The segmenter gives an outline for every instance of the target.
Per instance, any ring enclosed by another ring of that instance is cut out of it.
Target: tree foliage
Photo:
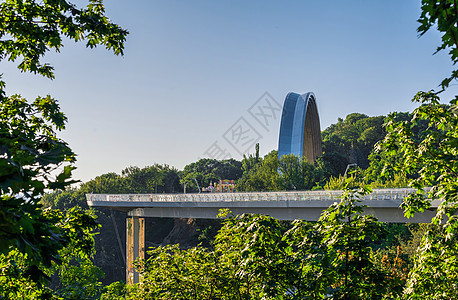
[[[328,173],[323,160],[319,159],[313,165],[304,158],[293,155],[285,155],[279,158],[278,152],[274,150],[269,153],[262,158],[258,158],[255,164],[252,157],[244,158],[242,165],[251,167],[245,168],[244,173],[237,183],[237,191],[269,191],[292,190],[309,190],[321,184],[325,181],[325,177]]]
[[[0,253],[8,253],[11,247],[16,247],[37,264],[41,262],[49,266],[61,241],[54,235],[52,222],[43,217],[38,200],[45,190],[60,188],[73,182],[69,180],[72,168],[71,163],[75,161],[75,156],[66,143],[56,137],[54,130],[64,128],[65,117],[59,112],[57,104],[50,98],[38,98],[33,104],[29,104],[23,99],[16,95],[8,98],[3,97],[0,103],[0,145],[1,150],[0,163],[0,193],[1,197],[0,206]],[[51,172],[62,165],[63,169],[56,178],[51,178]]]
[[[88,6],[81,8],[66,0],[58,1],[47,1],[39,2],[31,0],[7,0],[0,3],[0,14],[2,18],[0,24],[0,60],[7,59],[11,61],[21,60],[18,67],[21,71],[39,74],[49,78],[54,78],[53,68],[50,64],[40,61],[50,49],[58,52],[63,45],[63,37],[76,41],[86,41],[86,46],[91,48],[102,45],[111,50],[116,54],[123,54],[124,44],[128,32],[110,21],[105,14],[105,9],[102,0],[90,0]]]
[[[442,44],[437,47],[436,53],[443,50],[448,50],[453,66],[458,62],[458,33],[457,20],[458,14],[456,1],[452,0],[422,0],[421,9],[421,14],[418,20],[420,24],[417,30],[420,37],[434,27],[442,34],[441,38]],[[453,70],[451,75],[443,80],[441,83],[442,90],[445,90],[450,84],[454,80],[458,79],[458,70]]]
[[[81,239],[82,235],[76,236],[65,235],[57,225],[59,218],[43,211],[39,202],[45,191],[61,189],[75,182],[70,179],[75,159],[75,155],[64,141],[58,138],[56,132],[64,129],[67,119],[60,109],[57,101],[50,96],[39,96],[31,103],[17,94],[7,96],[4,81],[0,81],[0,250],[0,254],[7,255],[12,251],[23,258],[27,266],[25,273],[35,274],[28,279],[37,280],[42,278],[42,268],[49,268],[57,259],[59,250],[71,243],[73,238]],[[65,0],[56,1],[8,0],[0,2],[0,61],[6,59],[13,62],[20,60],[18,67],[22,72],[30,72],[54,79],[53,66],[41,61],[46,53],[52,49],[58,52],[63,45],[64,38],[76,41],[86,40],[88,48],[102,45],[116,54],[122,54],[127,31],[110,21],[105,15],[105,11],[101,0],[93,0],[83,9]],[[82,231],[86,224],[80,224]],[[57,176],[52,175],[57,170]]]
[[[91,263],[91,258],[94,253],[94,232],[99,226],[95,221],[95,216],[78,208],[74,208],[64,212],[53,210],[48,210],[43,213],[42,218],[53,224],[54,238],[60,240],[55,249],[58,259],[47,263],[43,261],[37,264],[28,254],[15,249],[0,255],[0,294],[3,299],[57,299],[61,297],[68,299],[87,299],[91,295],[95,297],[100,294],[101,285],[99,280],[102,275],[101,271]],[[53,276],[53,289],[47,288],[47,278]]]
[[[402,154],[402,158],[394,167],[395,171],[402,170],[408,174],[415,175],[409,181],[409,185],[418,189],[417,193],[405,199],[403,205],[407,217],[431,207],[431,199],[442,199],[432,226],[426,231],[414,260],[414,265],[407,282],[407,286],[404,292],[404,299],[452,299],[458,297],[458,290],[455,286],[457,249],[456,244],[457,225],[456,210],[458,206],[457,195],[458,187],[457,183],[458,167],[457,157],[458,151],[458,118],[456,114],[457,97],[450,102],[451,107],[443,105],[439,102],[439,93],[446,89],[452,80],[457,79],[458,73],[455,69],[450,76],[441,82],[442,91],[418,92],[412,100],[420,105],[414,110],[411,122],[405,121],[398,121],[395,114],[390,115],[386,125],[388,134],[379,146],[390,156]],[[458,55],[457,42],[458,8],[455,1],[445,0],[423,0],[418,32],[422,35],[436,25],[438,30],[442,35],[442,44],[438,47],[437,51],[448,49],[453,64],[457,63]],[[421,122],[427,125],[418,138],[414,136],[413,127]],[[423,189],[426,187],[432,187],[428,192]]]
[[[348,163],[356,163],[362,168],[366,169],[369,165],[368,157],[373,148],[375,143],[384,138],[385,132],[382,125],[384,120],[384,116],[371,117],[358,113],[353,113],[346,116],[345,120],[339,119],[337,123],[330,126],[322,132],[323,147],[324,157],[325,161],[330,161],[331,165],[338,168],[329,175],[336,176],[343,173]]]
[[[243,172],[242,177],[237,182],[237,191],[272,191],[279,190],[279,176],[278,171],[279,165],[278,156],[278,152],[274,150],[269,153],[262,158],[257,155],[255,157],[251,155],[242,159]]]
[[[197,192],[196,180],[200,188],[207,187],[211,184],[225,179],[230,180],[238,180],[242,175],[242,166],[241,162],[234,159],[220,160],[204,158],[196,162],[186,165],[181,174],[181,183],[184,184],[186,183],[188,191]]]
[[[413,100],[421,104],[414,110],[412,122],[402,121],[395,121],[395,114],[391,115],[386,124],[388,133],[381,147],[390,155],[396,155],[402,152],[402,159],[393,167],[395,171],[404,170],[407,174],[416,175],[409,180],[409,185],[418,189],[418,193],[411,195],[404,200],[403,206],[406,216],[412,216],[431,207],[431,199],[443,199],[432,222],[437,225],[426,231],[414,262],[414,266],[405,293],[407,298],[416,299],[422,294],[422,299],[446,299],[455,298],[458,294],[458,290],[451,288],[454,281],[454,271],[456,267],[456,239],[457,225],[455,212],[458,206],[457,197],[458,163],[456,158],[458,153],[458,119],[455,113],[448,107],[440,104],[437,94],[432,92],[419,92]],[[428,125],[418,140],[412,131],[412,127],[419,122],[426,122]],[[429,192],[424,191],[424,187],[431,187]]]

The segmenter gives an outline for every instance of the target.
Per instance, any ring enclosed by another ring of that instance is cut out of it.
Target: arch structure
[[[320,125],[315,95],[311,92],[302,95],[291,92],[287,94],[284,102],[280,128],[278,152],[279,157],[289,154],[305,157],[309,162],[313,163],[318,156],[322,155],[322,145]]]

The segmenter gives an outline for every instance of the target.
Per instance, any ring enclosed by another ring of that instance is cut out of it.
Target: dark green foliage
[[[237,182],[237,191],[274,191],[280,189],[278,180],[279,176],[278,171],[279,166],[278,153],[276,150],[272,151],[262,158],[252,156],[246,157],[242,160],[243,171],[243,175]]]
[[[285,155],[279,159],[278,167],[279,177],[278,176],[279,184],[279,189],[284,190],[310,190],[314,186],[321,180],[321,176],[320,170],[316,165],[310,163],[303,157],[298,157],[294,155]]]
[[[35,282],[29,284],[38,286],[44,278],[43,270],[50,268],[53,263],[58,262],[59,251],[75,242],[86,243],[86,226],[93,224],[81,214],[78,218],[83,219],[83,223],[66,226],[77,219],[66,219],[65,225],[58,226],[64,216],[48,211],[43,211],[39,201],[45,192],[64,188],[75,182],[71,180],[71,172],[74,168],[75,155],[65,142],[56,137],[56,132],[64,129],[67,119],[60,109],[57,101],[50,96],[38,96],[31,104],[19,95],[5,95],[5,82],[0,80],[0,253],[8,264],[17,257],[23,262],[23,266],[12,270],[21,270],[23,277]],[[34,73],[49,78],[54,78],[53,67],[40,61],[51,48],[59,52],[64,38],[76,41],[86,40],[88,48],[102,45],[118,54],[122,54],[127,32],[106,17],[102,1],[91,0],[86,8],[79,8],[75,5],[64,0],[56,1],[9,0],[0,2],[0,60],[21,61],[18,66],[21,71]],[[11,298],[50,297],[48,293],[37,295],[22,295],[12,291]],[[76,245],[87,252],[89,244]],[[77,214],[76,210],[68,212]]]
[[[0,148],[2,153],[0,157],[0,193],[1,197],[0,206],[0,252],[5,254],[10,251],[11,247],[16,248],[22,253],[27,254],[27,258],[37,266],[42,263],[48,267],[54,259],[57,252],[65,243],[59,236],[55,234],[54,221],[43,216],[38,200],[46,189],[62,188],[74,181],[69,180],[75,156],[66,143],[55,137],[55,130],[63,129],[66,119],[60,111],[56,101],[49,97],[37,99],[33,104],[29,104],[22,98],[18,96],[6,97],[0,91]],[[54,179],[50,172],[59,167],[63,167],[63,171]]]
[[[421,13],[419,20],[420,25],[417,30],[420,36],[424,35],[427,32],[433,27],[437,25],[436,29],[442,34],[442,44],[437,48],[436,53],[443,50],[449,50],[449,55],[454,66],[458,61],[458,33],[457,20],[458,14],[456,1],[452,0],[422,0]],[[444,79],[441,83],[442,89],[445,90],[450,84],[454,80],[458,79],[458,70],[453,70],[451,76]]]
[[[263,158],[259,158],[255,161],[252,157],[245,158],[242,162],[242,166],[250,166],[244,168],[244,172],[241,179],[237,183],[237,191],[268,191],[291,190],[309,190],[320,184],[324,185],[325,175],[329,173],[327,170],[327,165],[319,158],[315,164],[311,164],[304,158],[293,155],[288,155],[278,158],[277,151],[272,151]]]
[[[180,172],[176,169],[172,167],[168,167],[166,164],[162,169],[162,185],[158,185],[156,192],[159,193],[177,193],[181,192],[182,188],[179,176]]]
[[[13,249],[9,253],[0,255],[0,295],[8,299],[54,299],[55,295],[62,296],[66,299],[89,299],[97,296],[100,292],[100,284],[99,280],[102,275],[101,271],[93,265],[90,259],[94,253],[94,232],[99,226],[95,221],[94,215],[77,208],[73,208],[64,213],[56,210],[48,210],[43,213],[42,218],[53,224],[53,235],[62,242],[55,249],[57,259],[50,263],[37,263],[30,259],[30,255]],[[56,273],[59,275],[53,291],[46,286],[47,281],[45,278]]]
[[[108,174],[103,174],[85,183],[80,186],[79,190],[84,193],[123,193],[125,188],[123,181],[121,176],[115,173],[106,173]]]
[[[117,182],[116,187],[122,191],[117,193],[136,193],[140,194],[161,192],[174,193],[182,190],[179,184],[178,170],[165,165],[154,164],[153,166],[148,166],[141,169],[138,167],[129,167],[122,171],[122,178]]]
[[[324,170],[323,178],[327,180],[332,177],[338,177],[344,174],[345,170],[349,163],[348,158],[343,154],[336,152],[324,152],[322,156],[317,158],[317,164],[323,166],[320,168]]]
[[[416,175],[409,180],[409,185],[418,189],[418,193],[408,197],[404,200],[403,207],[407,216],[411,216],[417,212],[427,209],[431,206],[431,199],[443,199],[443,203],[439,206],[436,217],[432,220],[434,225],[426,231],[415,257],[413,268],[407,283],[405,295],[409,299],[452,299],[458,296],[458,290],[454,288],[456,264],[457,242],[455,237],[457,232],[456,223],[458,164],[457,158],[458,148],[457,140],[458,136],[458,118],[451,109],[439,103],[437,95],[431,92],[419,92],[414,99],[421,104],[413,113],[412,122],[395,120],[395,115],[390,116],[387,123],[387,129],[388,133],[381,147],[390,155],[397,155],[402,154],[402,158],[393,167],[395,172],[401,170],[410,175]],[[427,128],[421,132],[420,138],[416,137],[412,129],[414,125],[421,122],[428,124]],[[429,193],[422,192],[424,187],[432,187]]]
[[[11,61],[22,60],[18,67],[22,71],[36,73],[49,78],[54,78],[53,67],[47,63],[43,63],[39,60],[51,49],[58,51],[63,46],[62,41],[64,37],[76,41],[86,40],[86,46],[91,48],[102,45],[111,50],[116,54],[123,54],[124,44],[128,32],[110,21],[105,15],[105,11],[102,0],[90,0],[86,8],[80,8],[68,1],[48,1],[38,2],[30,0],[8,0],[0,3],[0,60],[7,59]]]
[[[337,170],[331,170],[331,175],[336,177],[344,172],[348,163],[357,163],[359,167],[364,169],[368,167],[369,163],[368,158],[369,154],[372,150],[375,143],[384,138],[385,132],[382,125],[384,118],[383,116],[373,117],[369,117],[363,114],[354,113],[347,116],[345,120],[339,119],[337,123],[330,126],[322,132],[323,148],[324,155],[323,160]]]

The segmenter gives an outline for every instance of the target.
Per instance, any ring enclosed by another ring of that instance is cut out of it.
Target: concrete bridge
[[[244,193],[210,193],[188,194],[87,194],[87,204],[92,207],[104,207],[127,212],[129,216],[126,225],[127,247],[126,275],[128,283],[138,282],[139,278],[133,267],[133,261],[138,257],[145,258],[145,217],[199,218],[216,218],[220,208],[229,208],[234,214],[253,213],[269,215],[277,219],[286,220],[302,219],[310,221],[317,221],[323,210],[339,200],[343,191],[297,191],[295,192],[266,192]],[[417,192],[413,189],[402,188],[400,189],[376,189],[370,194],[362,198],[362,205],[366,205],[365,213],[376,216],[382,222],[392,222],[423,223],[430,222],[435,213],[440,201],[436,200],[432,201],[432,208],[422,213],[417,213],[414,218],[406,219],[400,205],[408,194]]]

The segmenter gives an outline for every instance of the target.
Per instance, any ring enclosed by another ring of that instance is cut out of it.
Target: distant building
[[[278,152],[279,157],[289,154],[305,157],[309,162],[313,163],[318,156],[322,155],[322,145],[320,125],[315,95],[311,92],[301,95],[291,92],[286,97],[284,102],[280,128]]]

